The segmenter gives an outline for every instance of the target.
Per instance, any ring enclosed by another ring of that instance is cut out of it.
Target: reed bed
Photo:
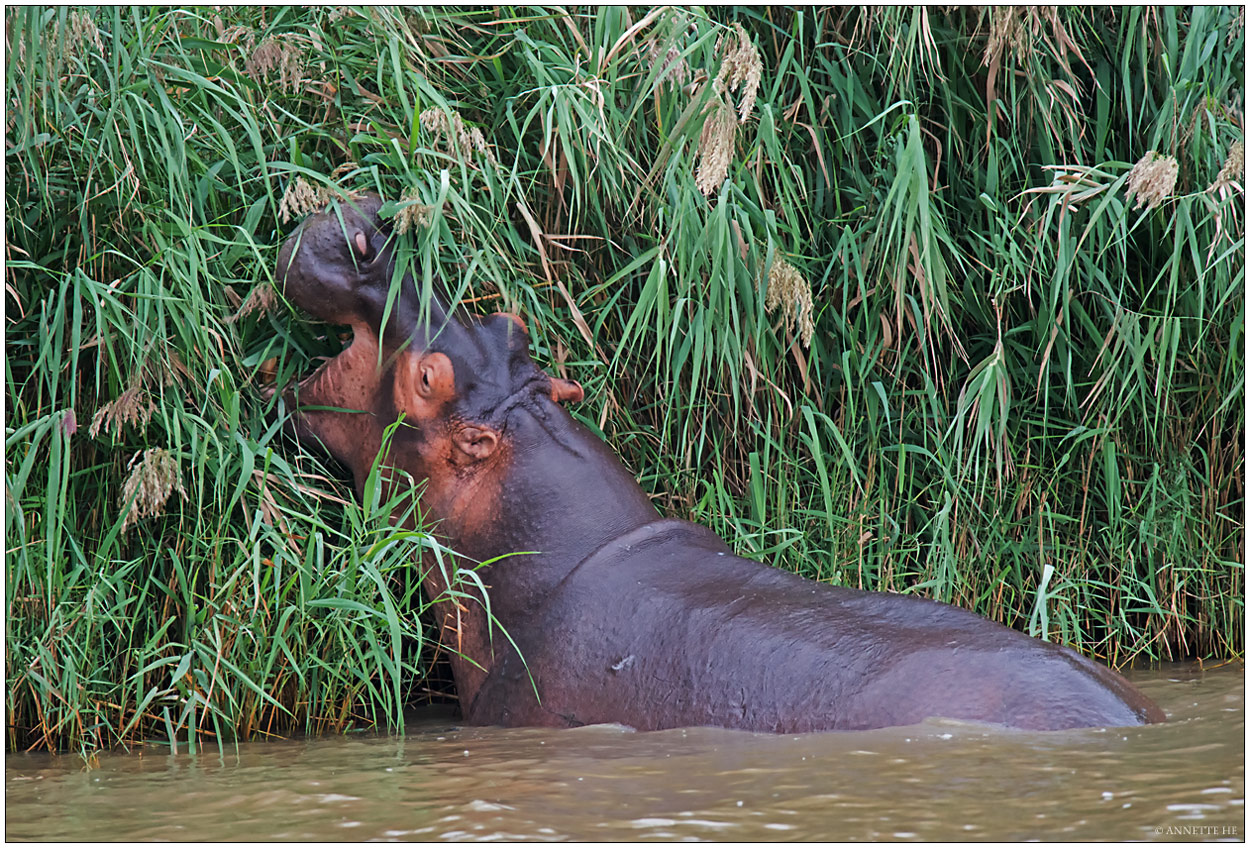
[[[290,381],[341,346],[338,329],[295,316],[272,285],[277,248],[302,214],[342,192],[373,190],[388,198],[415,274],[447,281],[466,310],[522,312],[541,364],[587,387],[576,415],[611,442],[663,511],[711,525],[745,555],[827,582],[940,598],[1116,664],[1159,658],[1240,656],[1244,623],[1244,11],[1239,7],[547,9],[23,7],[6,11],[6,706],[9,749],[93,750],[156,738],[171,746],[363,727],[400,727],[436,655],[414,565],[422,551],[470,582],[476,573],[424,532],[394,530],[387,516],[416,506],[408,491],[383,504],[374,485],[359,502],[338,469],[286,438],[263,387]]]

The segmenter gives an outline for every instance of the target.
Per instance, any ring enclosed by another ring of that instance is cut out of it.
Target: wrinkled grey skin
[[[465,719],[474,724],[569,726],[612,721],[644,730],[703,725],[775,732],[868,729],[946,717],[1034,729],[1132,725],[1165,720],[1161,710],[1118,674],[1061,646],[1033,639],[955,607],[914,597],[873,593],[819,584],[733,555],[725,542],[697,524],[661,518],[612,450],[564,411],[560,402],[581,399],[580,386],[545,376],[532,362],[515,316],[459,321],[433,303],[433,325],[420,320],[420,300],[409,278],[377,356],[378,330],[393,265],[376,199],[310,218],[282,249],[277,272],[289,299],[321,319],[352,325],[366,358],[346,351],[287,396],[294,406],[324,404],[362,408],[358,415],[297,411],[299,438],[320,441],[361,479],[378,451],[380,430],[403,410],[413,424],[400,428],[387,462],[429,482],[422,504],[450,546],[479,563],[516,551],[540,553],[509,557],[479,570],[490,591],[491,610],[521,652],[492,627],[479,604],[441,610],[445,641],[465,654],[452,662]],[[432,597],[444,587],[436,578],[426,586]]]

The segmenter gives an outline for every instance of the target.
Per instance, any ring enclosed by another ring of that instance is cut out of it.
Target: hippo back
[[[706,725],[775,732],[864,729],[916,723],[930,717],[946,717],[1036,729],[1134,725],[1163,719],[1161,712],[1118,674],[1066,648],[1032,638],[958,608],[925,599],[829,586],[734,556],[722,540],[705,528],[684,521],[660,520],[612,541],[583,561],[511,635],[525,659],[496,641],[498,664],[465,715],[474,724],[572,726],[613,721],[643,730]]]

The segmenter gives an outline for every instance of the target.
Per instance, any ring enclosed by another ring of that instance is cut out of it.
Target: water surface
[[[1172,665],[1128,675],[1170,715],[1168,724],[1147,727],[1036,733],[945,721],[867,732],[776,736],[703,728],[640,734],[613,725],[564,730],[462,728],[434,713],[417,718],[404,737],[368,736],[248,744],[191,755],[149,747],[141,752],[104,754],[92,770],[74,756],[10,755],[6,761],[6,838],[13,840],[675,840],[923,840],[1244,839],[1244,666],[1234,664],[1205,670],[1195,665]]]

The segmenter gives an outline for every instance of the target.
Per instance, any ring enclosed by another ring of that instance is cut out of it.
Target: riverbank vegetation
[[[827,582],[944,599],[1110,662],[1241,655],[1244,614],[1244,13],[1239,7],[722,9],[46,8],[6,12],[6,710],[9,747],[82,750],[159,737],[174,745],[400,723],[434,657],[412,562],[430,537],[389,529],[390,504],[358,502],[336,468],[284,438],[260,389],[301,375],[340,345],[336,329],[297,317],[272,288],[276,249],[305,211],[345,191],[376,190],[392,201],[421,273],[450,281],[466,309],[522,313],[541,365],[585,384],[587,399],[573,412],[613,444],[663,511],[710,525],[747,555]]]

